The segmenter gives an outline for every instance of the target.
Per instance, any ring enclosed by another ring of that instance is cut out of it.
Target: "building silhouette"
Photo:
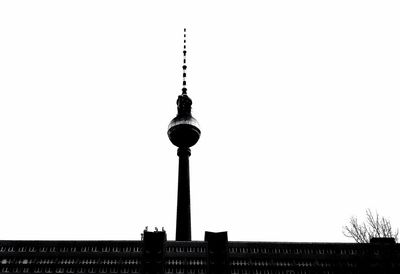
[[[196,144],[201,134],[198,123],[191,115],[192,101],[187,94],[186,81],[186,34],[185,32],[183,68],[183,87],[177,101],[178,114],[170,123],[168,129],[168,137],[173,144],[178,147],[179,167],[176,230],[176,240],[168,241],[164,229],[151,232],[146,228],[140,241],[20,241],[0,240],[0,273],[134,273],[153,274],[160,273],[223,274],[328,274],[343,273],[354,274],[358,273],[375,274],[400,273],[400,244],[396,244],[394,238],[373,238],[370,243],[320,243],[278,242],[242,242],[228,241],[228,232],[205,232],[204,241],[191,241],[191,234],[189,158],[191,154],[190,147]]]

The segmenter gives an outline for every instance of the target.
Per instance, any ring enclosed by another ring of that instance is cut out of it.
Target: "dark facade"
[[[400,273],[400,244],[390,243],[375,243],[363,244],[341,243],[296,243],[274,242],[228,242],[225,236],[206,235],[206,241],[166,241],[164,232],[145,232],[143,241],[0,241],[0,273],[144,273],[180,273],[205,274],[209,273],[256,274],[305,274],[322,273],[326,274],[343,273],[353,274],[360,273]]]

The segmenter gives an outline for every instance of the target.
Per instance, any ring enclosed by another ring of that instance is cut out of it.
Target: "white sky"
[[[144,227],[164,226],[171,240],[175,238],[176,201],[178,157],[166,134],[168,123],[176,114],[176,100],[181,88],[183,27],[188,29],[188,92],[193,101],[193,115],[201,124],[202,135],[191,156],[192,232],[194,240],[203,240],[205,230],[216,231],[227,230],[229,240],[292,241],[350,241],[342,235],[342,228],[352,215],[363,217],[366,208],[371,208],[390,218],[394,226],[400,226],[399,204],[400,160],[400,1],[349,1],[192,1],[149,1],[139,5],[139,1],[0,1],[0,239],[138,239]]]

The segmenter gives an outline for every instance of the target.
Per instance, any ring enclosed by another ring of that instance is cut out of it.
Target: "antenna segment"
[[[183,82],[182,95],[186,95],[187,88],[186,87],[186,71],[187,67],[186,62],[186,52],[187,54],[186,47],[186,28],[184,28],[184,42],[183,59],[183,67],[182,65],[183,71]]]

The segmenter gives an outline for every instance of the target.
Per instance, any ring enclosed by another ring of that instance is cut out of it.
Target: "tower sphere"
[[[178,107],[178,113],[176,117],[171,121],[168,127],[168,136],[170,140],[175,146],[180,147],[186,147],[188,148],[196,144],[200,137],[201,133],[200,129],[199,124],[195,118],[191,114],[191,106],[192,102],[190,98],[185,94],[183,94],[178,97],[177,103]]]
[[[170,140],[175,146],[180,147],[190,147],[196,144],[200,137],[201,133],[199,128],[199,124],[196,119],[189,114],[178,114],[170,123],[168,127],[168,136]]]

